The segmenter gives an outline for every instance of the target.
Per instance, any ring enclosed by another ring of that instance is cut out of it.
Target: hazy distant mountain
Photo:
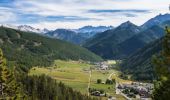
[[[91,39],[87,41],[84,45],[84,46],[93,52],[103,57],[103,58],[110,59],[118,59],[122,58],[122,55],[120,51],[119,52],[119,48],[116,48],[120,43],[134,36],[135,35],[137,35],[140,31],[140,27],[139,27],[135,25],[129,21],[126,22],[121,24],[121,25],[114,29],[106,31],[102,33],[98,34]]]
[[[155,25],[159,25],[164,22],[170,20],[170,14],[163,14],[165,15],[159,14],[161,15],[158,15],[155,17],[149,20],[141,26],[144,30],[151,27]]]
[[[92,37],[98,33],[105,32],[103,31],[109,30],[114,28],[111,26],[96,26],[98,27],[90,26],[84,26],[84,27],[77,29],[76,32],[80,34],[82,36],[87,38],[91,38]]]
[[[99,32],[102,32],[106,30],[112,29],[114,27],[108,26],[110,27],[102,26],[95,27],[91,26],[84,26],[84,27],[77,29],[72,29],[74,30],[68,29],[57,29],[53,31],[47,32],[45,35],[55,38],[63,40],[76,44],[81,44],[86,40],[89,38],[93,37],[93,36]]]
[[[52,31],[45,34],[45,35],[55,38],[63,40],[76,44],[80,44],[87,38],[83,37],[77,33],[71,30],[65,29],[57,29],[54,31]]]
[[[31,26],[25,25],[16,26],[8,24],[4,24],[1,26],[14,29],[22,31],[29,32],[39,33],[43,34],[49,32],[49,30],[48,29],[44,29],[40,30],[42,29],[37,29]]]

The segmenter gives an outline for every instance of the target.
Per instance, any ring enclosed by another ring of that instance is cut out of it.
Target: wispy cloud
[[[51,29],[54,28],[60,27],[75,28],[80,27],[86,25],[111,25],[115,26],[118,25],[123,22],[129,20],[139,25],[143,23],[150,18],[155,16],[160,13],[164,13],[169,10],[168,9],[169,0],[116,0],[0,0],[0,23],[19,24],[27,24],[35,26],[41,28],[46,27]]]
[[[115,10],[109,9],[106,10],[106,9],[101,10],[99,9],[95,10],[90,10],[87,12],[94,13],[148,13],[151,11],[149,10],[144,10],[130,9],[119,9]]]

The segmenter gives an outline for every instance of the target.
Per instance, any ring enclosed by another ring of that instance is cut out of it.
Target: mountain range
[[[98,33],[104,32],[104,31],[113,29],[115,27],[111,26],[96,26],[98,27],[90,26],[85,26],[81,28],[80,28],[76,30],[75,29],[76,33],[78,33],[82,36],[86,38],[90,38],[97,34]]]
[[[99,55],[105,59],[124,59],[131,55],[132,54],[137,50],[143,47],[149,43],[156,40],[157,39],[161,38],[164,34],[164,29],[163,27],[169,24],[170,20],[166,17],[170,15],[168,14],[164,14],[166,15],[160,15],[155,17],[150,20],[149,19],[146,23],[141,26],[137,26],[129,21],[122,24],[115,28],[114,29],[103,32],[96,35],[92,38],[88,40],[87,41],[83,46],[87,48],[98,55]],[[164,18],[168,20],[160,20],[159,23],[155,23],[156,20],[162,19]],[[142,27],[146,26],[149,27],[145,29]],[[152,26],[151,24],[149,25],[148,23],[152,23],[153,22]]]
[[[52,38],[55,38],[66,41],[76,44],[80,45],[80,44],[84,43],[87,39],[92,37],[98,33],[103,32],[110,29],[114,29],[113,28],[112,26],[96,26],[98,27],[90,26],[85,26],[81,28],[77,29],[63,29],[49,30],[45,28],[43,29],[34,28],[34,27],[28,25],[24,25],[16,26],[8,24],[5,24],[1,25],[1,26],[14,29],[26,32],[31,32],[40,34],[48,36]]]
[[[113,27],[111,26],[106,27],[108,26],[100,26],[96,27],[90,26],[84,26],[84,27],[77,29],[57,29],[53,31],[47,32],[45,35],[55,38],[63,40],[76,44],[80,45],[82,44],[88,39],[101,32],[111,29],[113,29]]]
[[[24,25],[17,26],[7,25],[2,25],[5,27],[11,28],[19,30],[28,32],[41,33],[41,34],[49,37],[58,39],[73,43],[74,44],[81,45],[98,55],[105,59],[124,59],[135,52],[137,50],[143,47],[149,43],[153,41],[162,37],[164,33],[164,29],[163,27],[170,24],[170,14],[165,14],[163,15],[161,14],[149,20],[142,25],[138,26],[129,21],[123,23],[117,27],[107,26],[100,26],[96,27],[92,26],[85,26],[81,28],[77,29],[58,29],[54,30],[42,29],[44,30],[34,28],[30,26]]]

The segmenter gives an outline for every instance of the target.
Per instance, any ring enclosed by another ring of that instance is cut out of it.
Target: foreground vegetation
[[[165,99],[170,98],[170,71],[170,28],[169,30],[167,26],[166,28],[166,34],[164,38],[163,39],[162,43],[163,47],[161,52],[160,53],[160,54],[154,56],[153,59],[153,64],[154,64],[157,75],[157,80],[158,80],[155,84],[155,90],[153,94],[153,96],[154,100],[167,100]]]

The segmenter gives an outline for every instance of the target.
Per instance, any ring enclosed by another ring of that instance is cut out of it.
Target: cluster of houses
[[[108,70],[109,68],[109,66],[107,62],[100,62],[96,63],[96,68],[99,70]]]
[[[127,93],[126,94],[127,96],[134,95],[135,97],[138,96],[141,98],[150,98],[153,90],[154,89],[154,85],[150,83],[143,83],[137,82],[133,82],[130,84],[119,84],[117,88],[121,90],[121,91],[125,91],[126,90],[130,92]],[[135,93],[131,92],[132,91],[129,91],[133,89],[135,91],[137,92]]]

